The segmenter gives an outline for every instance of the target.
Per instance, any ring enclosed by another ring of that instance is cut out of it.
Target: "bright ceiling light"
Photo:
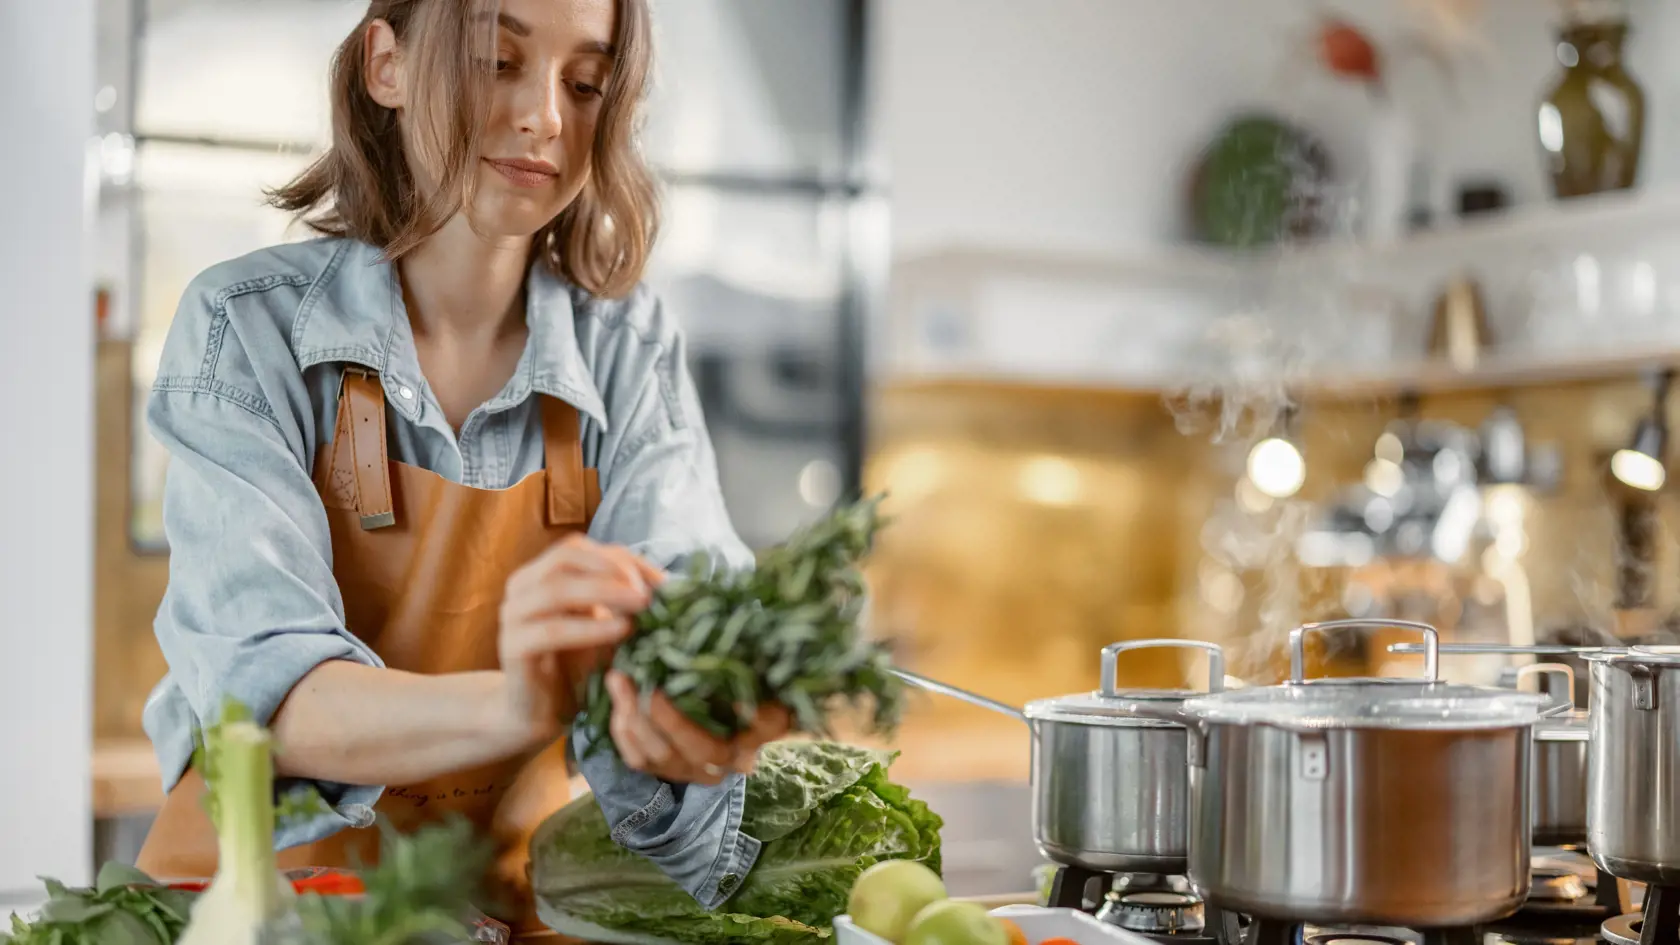
[[[1305,475],[1304,460],[1298,448],[1286,439],[1279,437],[1270,437],[1256,444],[1248,456],[1247,473],[1249,478],[1262,493],[1276,499],[1287,498],[1297,493],[1304,483]]]

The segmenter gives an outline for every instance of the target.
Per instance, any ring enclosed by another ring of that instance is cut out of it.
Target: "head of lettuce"
[[[860,872],[887,858],[918,860],[939,873],[941,819],[887,776],[895,754],[830,742],[787,741],[767,746],[748,781],[742,827],[763,844],[755,865],[720,909],[708,912],[648,861],[614,843],[599,806],[586,794],[554,814],[532,840],[532,880],[539,916],[561,933],[601,942],[700,945],[743,942],[789,945],[827,940],[833,919],[846,911],[848,894]]]

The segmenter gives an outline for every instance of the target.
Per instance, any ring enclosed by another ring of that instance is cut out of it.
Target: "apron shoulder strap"
[[[369,530],[393,525],[395,520],[389,469],[384,393],[378,375],[359,367],[347,366],[342,377],[334,439],[332,444],[326,484],[340,500],[349,499],[348,505],[359,513],[362,527]]]
[[[588,494],[582,449],[580,415],[575,407],[555,397],[542,396],[542,417],[548,492],[547,510],[548,522],[551,526],[587,526],[589,518],[587,503]]]

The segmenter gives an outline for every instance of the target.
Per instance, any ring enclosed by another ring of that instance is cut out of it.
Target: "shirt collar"
[[[358,364],[380,374],[389,404],[410,422],[417,421],[421,405],[422,375],[395,268],[376,247],[359,241],[343,240],[306,295],[293,330],[293,346],[302,369],[333,360]],[[606,409],[589,364],[577,341],[573,287],[536,262],[526,278],[529,337],[512,378],[486,406],[490,412],[510,408],[537,392],[563,400],[589,416],[604,431],[607,427]]]

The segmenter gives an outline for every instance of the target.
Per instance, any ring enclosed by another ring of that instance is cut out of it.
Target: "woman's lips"
[[[537,162],[509,159],[485,159],[491,166],[515,186],[527,188],[535,188],[545,186],[554,181],[558,175],[558,170],[552,166]]]

